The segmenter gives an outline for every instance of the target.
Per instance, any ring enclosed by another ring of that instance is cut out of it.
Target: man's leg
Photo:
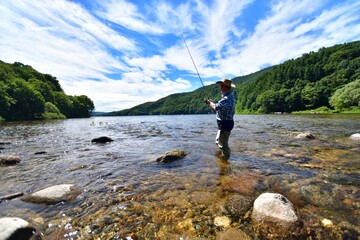
[[[216,135],[216,140],[215,142],[221,150],[224,157],[227,159],[230,157],[230,153],[231,153],[228,143],[229,135],[230,137],[230,132],[221,130],[218,130],[217,137]]]

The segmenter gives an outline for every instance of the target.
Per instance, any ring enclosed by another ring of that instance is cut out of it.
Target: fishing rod
[[[203,87],[204,87],[204,85],[201,77],[198,70],[194,60],[188,46],[181,30],[179,25],[178,23],[179,32],[183,41],[185,46],[186,46],[188,52],[194,66],[197,73],[199,79]]]

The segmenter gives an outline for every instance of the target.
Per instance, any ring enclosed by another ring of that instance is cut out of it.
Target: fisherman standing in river
[[[230,149],[228,144],[228,140],[230,135],[230,133],[234,126],[234,122],[233,118],[235,113],[235,99],[231,89],[236,87],[235,86],[230,79],[224,79],[215,83],[220,85],[221,93],[221,98],[216,104],[210,99],[206,100],[206,102],[211,108],[215,110],[216,114],[218,129],[215,142],[218,146],[221,151],[221,157],[227,160],[230,156]]]

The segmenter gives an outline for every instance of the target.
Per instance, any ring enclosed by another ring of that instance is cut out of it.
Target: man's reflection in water
[[[222,176],[230,175],[232,172],[231,165],[228,160],[224,160],[221,156],[222,153],[219,150],[216,155],[216,160],[217,164],[219,167],[219,175]]]

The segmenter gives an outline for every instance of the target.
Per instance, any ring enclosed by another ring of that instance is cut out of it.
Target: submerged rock
[[[296,136],[297,139],[306,139],[310,140],[315,139],[315,137],[312,133],[308,132],[303,132],[305,133],[301,133]]]
[[[242,218],[251,208],[252,207],[253,199],[250,197],[239,195],[236,195],[229,197],[226,202],[224,208],[225,208],[225,212],[233,218],[236,219]]]
[[[14,217],[2,217],[4,218],[0,218],[0,240],[4,240],[17,239],[26,240],[35,239],[36,230],[32,225],[31,227],[30,223],[20,218]]]
[[[20,163],[21,160],[20,157],[16,156],[0,156],[0,165],[14,165],[18,163]]]
[[[100,144],[108,143],[114,141],[114,140],[108,137],[104,136],[101,137],[92,139],[91,142],[92,143],[102,143]]]
[[[233,240],[237,239],[242,240],[249,240],[253,239],[246,234],[246,233],[239,229],[231,228],[229,228],[224,231],[217,234],[216,240]]]
[[[356,134],[352,134],[350,137],[350,139],[355,140],[360,140],[360,133],[354,133]]]
[[[176,149],[167,152],[163,155],[156,159],[157,162],[166,163],[170,162],[183,158],[188,155],[188,153],[182,150],[178,150]]]
[[[55,204],[63,201],[68,202],[74,200],[81,193],[81,189],[78,187],[72,184],[60,184],[62,185],[57,185],[46,188],[26,196],[25,196],[20,199],[26,202],[36,203],[49,204]]]
[[[273,222],[285,227],[294,223],[298,221],[298,217],[297,217],[292,203],[286,198],[283,195],[275,193],[263,193],[254,201],[253,209],[252,218],[259,222],[265,221],[263,222]]]
[[[214,225],[220,227],[228,228],[231,224],[231,220],[226,216],[217,216],[219,217],[215,217],[214,221]]]

